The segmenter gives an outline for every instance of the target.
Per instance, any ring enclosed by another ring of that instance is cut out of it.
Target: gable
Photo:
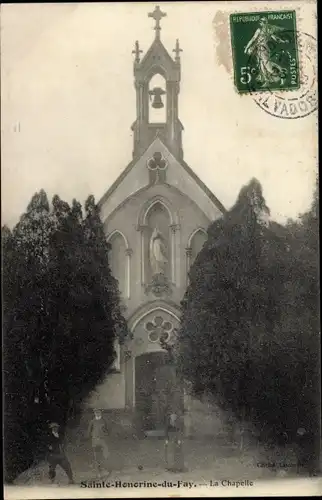
[[[99,206],[101,211],[101,216],[103,221],[126,199],[133,195],[143,188],[149,186],[149,172],[147,166],[147,161],[157,152],[161,152],[164,158],[168,161],[168,165],[166,173],[166,183],[175,187],[189,198],[193,200],[210,221],[217,219],[226,210],[223,206],[185,162],[179,162],[171,153],[158,136],[140,158],[131,162],[99,202]]]
[[[177,66],[165,48],[160,40],[155,39],[151,46],[143,58],[136,72],[141,73],[145,75],[145,79],[149,79],[155,73],[161,72],[165,78],[176,77],[173,79],[177,79],[179,75]]]

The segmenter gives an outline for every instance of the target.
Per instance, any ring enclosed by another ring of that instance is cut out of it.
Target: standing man
[[[178,413],[173,411],[174,412],[169,412],[166,418],[166,439],[165,443],[166,467],[168,471],[175,472],[180,472],[184,470],[184,461],[182,443],[183,430],[182,419]]]
[[[108,468],[108,462],[109,452],[107,444],[108,429],[105,420],[103,419],[101,410],[97,409],[94,409],[94,417],[89,424],[88,433],[89,438],[91,438],[91,442],[94,456],[95,465],[98,471],[99,476],[101,476],[101,473]]]
[[[56,476],[56,470],[57,464],[63,469],[67,476],[70,484],[74,484],[73,473],[69,462],[64,450],[63,442],[63,438],[60,432],[60,427],[58,423],[54,422],[49,424],[50,432],[47,445],[48,451],[47,459],[49,464],[49,478],[52,484]]]
[[[308,473],[310,477],[317,475],[318,469],[318,455],[317,451],[316,438],[313,431],[303,427],[297,429],[296,439],[297,449],[297,474],[300,475],[306,473]]]

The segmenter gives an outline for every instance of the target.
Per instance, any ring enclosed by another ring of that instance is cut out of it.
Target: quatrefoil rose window
[[[145,328],[148,333],[148,337],[151,342],[167,342],[170,338],[171,333],[173,329],[173,324],[169,321],[164,319],[160,316],[156,316],[152,321],[148,321],[145,325]]]

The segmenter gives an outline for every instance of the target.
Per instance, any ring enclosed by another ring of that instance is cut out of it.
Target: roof
[[[121,183],[123,180],[127,175],[135,164],[136,164],[137,160],[132,160],[118,177],[107,191],[101,198],[98,203],[98,205],[100,208],[103,204],[115,190]]]
[[[195,181],[207,195],[216,206],[222,213],[226,213],[227,211],[226,209],[216,196],[210,190],[201,180],[189,166],[185,161],[181,160],[179,162],[187,172]]]
[[[146,53],[140,62],[137,66],[137,70],[144,71],[145,66],[151,66],[151,62],[152,62],[159,67],[160,62],[162,67],[162,62],[167,65],[169,70],[177,70],[177,66],[176,62],[172,59],[167,50],[164,46],[160,39],[155,39]],[[156,61],[153,57],[157,57]]]

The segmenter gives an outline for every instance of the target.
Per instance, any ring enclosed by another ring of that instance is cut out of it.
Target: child
[[[51,431],[48,437],[48,444],[47,442],[48,454],[47,458],[49,465],[49,478],[52,484],[56,476],[56,468],[58,464],[65,472],[68,478],[70,484],[74,484],[73,475],[70,464],[66,455],[64,449],[62,441],[62,437],[59,431],[59,425],[55,422],[48,424]]]
[[[107,460],[109,456],[109,452],[106,440],[108,435],[108,431],[106,422],[102,417],[102,412],[96,408],[94,411],[94,419],[91,420],[88,430],[88,434],[91,440],[95,463],[100,477],[102,472],[102,471],[106,469],[107,464]]]

